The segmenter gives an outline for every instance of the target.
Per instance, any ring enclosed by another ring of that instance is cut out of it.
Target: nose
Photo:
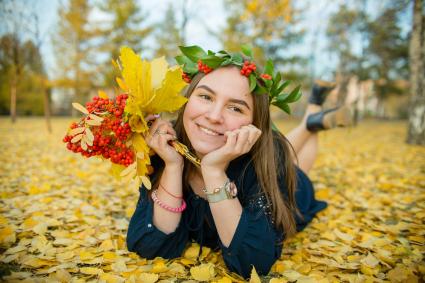
[[[211,105],[206,114],[207,119],[214,123],[223,123],[224,120],[222,111],[223,111],[221,106],[217,103],[213,105]]]

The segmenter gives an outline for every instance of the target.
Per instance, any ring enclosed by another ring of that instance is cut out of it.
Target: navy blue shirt
[[[140,190],[140,195],[135,212],[131,219],[128,230],[127,239],[128,249],[147,259],[152,259],[158,256],[170,259],[180,257],[188,242],[194,240],[202,246],[207,246],[215,250],[221,249],[224,260],[229,270],[237,273],[245,278],[249,277],[253,265],[259,274],[266,275],[274,263],[281,256],[283,233],[275,229],[271,213],[271,209],[259,187],[254,167],[250,155],[246,154],[232,161],[227,168],[226,173],[230,180],[234,181],[238,190],[238,198],[243,208],[241,217],[230,245],[226,248],[221,242],[207,201],[197,195],[191,190],[184,195],[187,206],[175,231],[169,234],[164,233],[156,228],[153,223],[153,202],[148,197],[146,189],[142,186]],[[325,208],[327,203],[315,200],[313,186],[308,177],[297,167],[297,182],[296,201],[303,218],[296,217],[297,230],[301,231],[312,219],[317,212]],[[152,167],[161,166],[162,160],[157,156],[152,157]],[[287,191],[281,177],[279,177],[281,192],[287,195]]]

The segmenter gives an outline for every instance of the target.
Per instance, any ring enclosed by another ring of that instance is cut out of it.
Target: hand
[[[202,171],[207,173],[216,172],[224,172],[231,160],[233,160],[238,157],[250,151],[252,147],[257,141],[261,134],[261,130],[260,130],[251,124],[232,131],[225,132],[225,136],[227,136],[227,139],[225,145],[205,155],[201,161],[201,167]]]
[[[150,115],[145,118],[149,122],[153,121],[149,129],[148,134],[144,137],[149,147],[153,149],[163,160],[166,166],[174,166],[176,165],[180,167],[182,166],[184,161],[183,158],[168,142],[176,139],[176,133],[173,128],[171,123],[162,119],[157,116]]]

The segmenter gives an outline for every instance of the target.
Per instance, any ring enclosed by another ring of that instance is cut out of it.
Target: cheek
[[[232,117],[232,119],[227,119],[227,125],[226,127],[227,129],[232,131],[241,128],[242,126],[246,126],[253,123],[253,118],[251,117],[242,117],[238,118]]]
[[[191,100],[190,99],[186,105],[183,115],[183,121],[185,125],[191,118],[196,117],[198,110],[197,112],[197,108]]]

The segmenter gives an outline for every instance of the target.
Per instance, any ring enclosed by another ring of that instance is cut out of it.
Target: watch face
[[[232,197],[236,197],[237,195],[237,190],[236,186],[232,181],[230,184],[229,192]]]

